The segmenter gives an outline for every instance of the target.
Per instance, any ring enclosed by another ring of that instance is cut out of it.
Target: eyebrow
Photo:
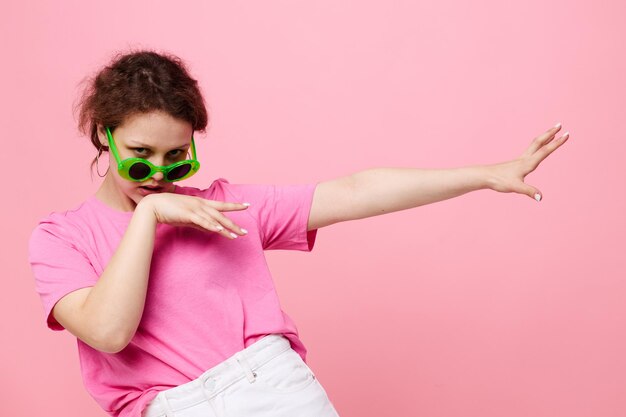
[[[143,148],[147,149],[152,150],[152,146],[138,142],[132,142],[127,145],[128,147],[139,148]],[[182,149],[192,145],[190,143],[188,144],[184,144],[177,147],[171,148],[171,150]]]

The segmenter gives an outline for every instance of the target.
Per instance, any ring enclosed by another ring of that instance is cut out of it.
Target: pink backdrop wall
[[[1,294],[0,393],[4,416],[106,416],[83,389],[74,336],[47,330],[27,259],[26,240],[39,219],[51,211],[72,208],[98,189],[100,178],[90,179],[89,164],[96,150],[78,133],[72,111],[81,79],[104,65],[115,51],[143,47],[172,52],[184,58],[206,94],[212,120],[210,130],[197,141],[203,170],[184,185],[205,186],[219,176],[234,182],[297,183],[321,181],[377,166],[440,168],[503,161],[520,155],[533,138],[560,120],[572,137],[526,179],[545,194],[540,204],[525,196],[483,190],[435,204],[321,229],[313,253],[267,252],[285,311],[295,320],[309,352],[309,360],[342,416],[535,416],[626,416],[626,260],[625,137],[621,123],[626,115],[624,28],[624,1],[441,1],[437,2],[389,1],[180,1],[165,7],[150,1],[38,2],[3,2],[0,13],[2,42],[1,89],[3,199],[1,207],[3,286]]]

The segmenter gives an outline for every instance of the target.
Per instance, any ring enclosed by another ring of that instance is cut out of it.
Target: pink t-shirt
[[[81,370],[86,389],[102,408],[112,416],[137,417],[158,392],[189,382],[265,335],[273,333],[282,334],[290,340],[293,349],[306,361],[306,349],[300,340],[295,324],[282,310],[263,251],[273,249],[312,250],[318,230],[307,231],[308,218],[316,184],[276,186],[272,185],[232,184],[220,177],[206,189],[176,186],[176,193],[229,202],[248,202],[252,205],[244,211],[228,211],[223,213],[250,233],[231,240],[212,232],[186,227],[158,224],[143,315],[135,335],[126,349],[114,354],[98,351],[77,338]],[[121,241],[133,213],[118,211],[92,196],[76,208],[62,213],[51,213],[33,230],[29,243],[29,258],[35,279],[36,289],[41,296],[48,327],[55,331],[64,329],[50,313],[57,300],[74,290],[95,285]]]

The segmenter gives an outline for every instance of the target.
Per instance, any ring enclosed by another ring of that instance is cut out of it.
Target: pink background
[[[309,352],[308,359],[342,417],[353,416],[534,416],[625,416],[626,408],[625,139],[621,123],[626,115],[626,54],[623,46],[626,5],[623,1],[437,1],[177,1],[174,6],[157,6],[153,1],[3,2],[1,13],[2,171],[5,176],[2,209],[2,257],[4,290],[0,294],[3,341],[0,345],[0,394],[3,416],[106,416],[83,388],[74,336],[47,330],[26,254],[27,238],[39,219],[49,212],[73,208],[96,190],[101,178],[90,179],[89,164],[96,150],[78,133],[72,111],[81,79],[102,67],[115,51],[146,46],[182,56],[200,82],[208,102],[212,127],[196,141],[203,170],[184,185],[205,187],[218,176],[237,182],[289,184],[322,181],[373,167],[443,168],[504,161],[519,156],[534,137],[561,120],[570,140],[526,178],[545,195],[540,204],[526,196],[482,190],[440,203],[321,229],[313,254],[281,251],[267,253],[285,311],[295,320]]]

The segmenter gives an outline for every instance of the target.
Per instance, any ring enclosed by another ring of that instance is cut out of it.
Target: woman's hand
[[[522,155],[516,159],[512,161],[491,165],[484,166],[488,170],[489,183],[489,187],[495,191],[504,192],[514,192],[527,195],[536,200],[540,201],[542,197],[541,191],[537,188],[524,183],[525,176],[534,171],[542,161],[559,147],[566,142],[569,136],[569,132],[567,132],[555,140],[556,133],[562,128],[560,123],[534,139],[530,145]]]
[[[234,239],[241,235],[247,234],[246,230],[240,227],[222,213],[222,211],[245,210],[250,204],[237,203],[209,200],[199,197],[170,193],[159,193],[146,195],[138,204],[148,205],[153,211],[158,223],[164,223],[176,226],[188,226],[204,231],[216,232],[230,239]]]

